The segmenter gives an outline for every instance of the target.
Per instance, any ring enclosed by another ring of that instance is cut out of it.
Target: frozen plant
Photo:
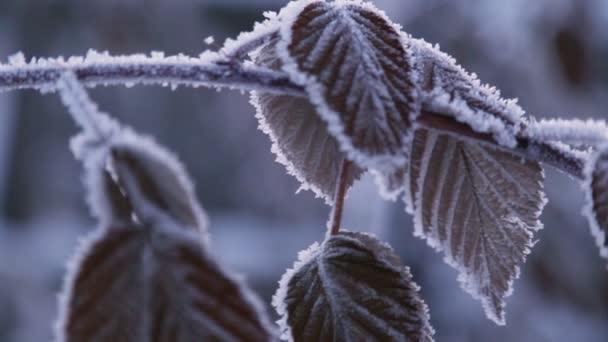
[[[373,5],[359,0],[295,0],[277,13],[266,13],[267,20],[225,44],[221,50],[192,57],[181,55],[167,57],[158,51],[147,55],[116,56],[92,51],[85,57],[25,60],[19,53],[0,66],[0,90],[35,89],[44,92],[57,92],[83,131],[72,142],[73,153],[83,162],[90,207],[100,226],[85,239],[72,262],[64,285],[56,331],[57,341],[188,341],[201,339],[242,340],[391,340],[432,341],[433,335],[429,313],[409,270],[390,247],[369,234],[347,232],[341,227],[342,210],[348,190],[365,171],[374,174],[381,194],[388,200],[402,199],[415,224],[414,234],[445,255],[446,262],[458,269],[462,288],[480,301],[488,318],[500,325],[505,324],[505,301],[534,243],[534,233],[543,227],[539,219],[546,201],[543,185],[546,164],[581,180],[588,202],[584,210],[603,257],[608,257],[608,128],[605,122],[553,120],[538,121],[526,115],[516,101],[503,99],[497,89],[483,84],[435,46],[410,36]],[[166,150],[99,111],[83,87],[120,84],[129,86],[140,83],[168,86],[202,86],[248,90],[262,131],[270,137],[278,161],[307,188],[332,206],[326,238],[300,253],[297,263],[283,275],[272,303],[281,317],[274,328],[253,293],[214,259],[207,238],[207,221],[183,166]]]

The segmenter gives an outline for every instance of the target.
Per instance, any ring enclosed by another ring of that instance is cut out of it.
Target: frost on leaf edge
[[[312,245],[298,253],[298,257],[291,269],[287,269],[278,282],[279,286],[272,298],[271,303],[280,317],[276,322],[279,327],[280,339],[286,341],[293,341],[293,336],[291,328],[288,323],[289,314],[285,300],[287,296],[289,284],[294,276],[302,267],[315,259],[319,254],[323,245],[315,241]]]

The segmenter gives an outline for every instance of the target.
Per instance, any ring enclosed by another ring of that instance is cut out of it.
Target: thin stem
[[[328,224],[329,236],[334,236],[340,232],[344,203],[347,189],[350,167],[351,169],[351,161],[344,159],[341,166],[338,183],[335,193],[334,198],[334,203]]]
[[[99,141],[108,140],[111,132],[118,124],[111,118],[107,114],[100,112],[97,106],[92,100],[80,82],[76,78],[72,72],[65,72],[58,80],[56,87],[62,101],[73,119],[80,128]],[[104,127],[101,126],[104,122]]]

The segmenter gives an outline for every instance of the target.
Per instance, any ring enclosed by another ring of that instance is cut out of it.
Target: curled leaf
[[[328,125],[328,129],[347,156],[361,167],[388,170],[405,166],[407,150],[412,134],[413,121],[419,112],[416,86],[413,79],[412,62],[400,33],[400,28],[394,24],[380,11],[371,5],[357,1],[341,1],[329,2],[317,0],[304,0],[291,2],[278,16],[283,23],[280,40],[277,45],[277,53],[282,61],[282,67],[294,81],[304,86],[317,112]]]
[[[280,323],[284,339],[298,341],[361,341],[366,340],[431,341],[434,332],[429,322],[428,310],[418,293],[419,288],[413,281],[408,268],[403,266],[392,249],[371,236],[360,233],[342,232],[325,241],[322,245],[314,244],[307,250],[301,252],[295,266],[284,275],[280,282],[280,287],[273,299],[273,304],[281,317]]]
[[[600,253],[604,258],[608,258],[608,144],[601,147],[590,160],[586,169],[586,181],[584,187],[587,199],[587,205],[583,212],[587,218],[590,224],[592,233],[600,249]]]
[[[409,170],[409,192],[406,199],[415,217],[415,234],[426,239],[430,246],[444,252],[446,261],[460,271],[459,279],[464,289],[482,302],[488,317],[500,325],[505,323],[504,300],[512,291],[512,284],[519,274],[519,270],[532,246],[533,232],[543,227],[538,218],[546,202],[543,191],[543,169],[538,162],[525,160],[509,153],[471,141],[457,139],[448,135],[426,130],[418,130],[414,139]]]

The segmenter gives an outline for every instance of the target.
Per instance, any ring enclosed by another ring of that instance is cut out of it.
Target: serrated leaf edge
[[[608,153],[608,143],[605,143],[598,148],[594,153],[589,156],[584,171],[584,179],[581,184],[582,189],[585,197],[585,203],[582,210],[582,214],[586,217],[590,227],[590,231],[599,249],[601,257],[608,259],[608,247],[605,246],[604,243],[608,237],[601,227],[597,220],[594,208],[593,191],[592,186],[593,178],[593,174],[596,168],[598,160],[603,153]]]
[[[280,317],[280,319],[276,321],[279,327],[280,339],[291,342],[293,341],[293,336],[291,328],[288,323],[289,314],[285,300],[287,296],[289,283],[294,276],[302,267],[315,259],[321,251],[322,245],[315,241],[312,245],[298,253],[298,257],[293,266],[285,271],[278,283],[279,286],[275,294],[273,295],[271,303]]]

